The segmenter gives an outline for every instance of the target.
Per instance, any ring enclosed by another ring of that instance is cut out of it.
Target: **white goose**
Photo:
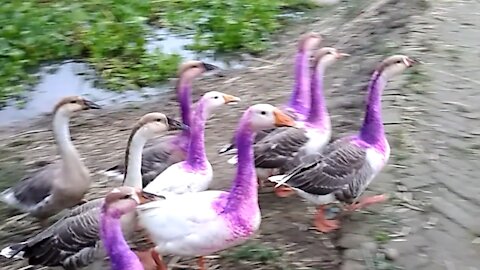
[[[259,227],[261,220],[260,209],[258,203],[258,187],[253,160],[253,150],[252,145],[256,131],[277,126],[290,126],[294,124],[294,120],[273,106],[264,103],[252,106],[246,110],[239,124],[236,134],[236,144],[238,148],[238,165],[235,179],[232,187],[229,192],[212,190],[171,196],[167,196],[165,200],[150,202],[137,207],[137,211],[140,225],[146,229],[156,246],[154,251],[163,255],[190,256],[200,256],[199,265],[201,270],[205,270],[203,256],[243,243],[253,235]],[[160,256],[157,257],[157,264],[162,264]]]
[[[190,142],[188,147],[186,160],[173,164],[158,176],[144,188],[146,192],[159,195],[166,195],[166,193],[182,194],[188,192],[194,192],[203,191],[207,189],[213,177],[213,170],[211,165],[207,158],[205,150],[205,144],[204,140],[205,126],[206,121],[216,108],[228,104],[239,102],[240,98],[215,91],[205,93],[197,103],[191,123],[190,130]]]

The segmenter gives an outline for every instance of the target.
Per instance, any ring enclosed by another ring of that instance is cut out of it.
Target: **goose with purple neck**
[[[143,266],[136,254],[129,247],[123,235],[120,219],[121,216],[127,213],[133,212],[138,204],[140,204],[140,200],[138,195],[134,188],[128,187],[120,187],[114,189],[109,193],[107,195],[102,206],[100,216],[100,238],[103,244],[105,250],[110,259],[111,270],[144,270]]]
[[[143,151],[141,168],[142,180],[144,187],[170,166],[181,161],[185,160],[190,140],[190,132],[187,129],[179,134],[154,139],[150,141]],[[190,126],[192,105],[191,97],[192,85],[194,80],[206,72],[218,69],[218,67],[204,62],[191,60],[185,62],[179,67],[178,74],[179,78],[176,84],[176,89],[177,99],[179,103],[182,121],[185,125]],[[114,166],[108,169],[104,173],[105,175],[119,181],[123,181],[123,176],[125,172],[125,162]]]
[[[259,130],[280,126],[290,126],[294,125],[294,120],[272,105],[264,104],[258,104],[252,106],[245,111],[241,119],[236,132],[236,138],[239,160],[233,185],[229,192],[213,190],[172,196],[166,196],[166,199],[147,203],[137,207],[137,211],[140,225],[146,229],[155,245],[155,251],[159,254],[181,256],[200,256],[199,267],[204,270],[205,266],[202,257],[242,243],[254,235],[260,225],[261,217],[258,201],[256,175],[253,162],[253,144],[255,133]]]
[[[79,111],[94,109],[99,109],[100,106],[80,96],[70,96],[62,99],[56,104],[53,114],[53,130],[55,141],[57,145],[61,159],[54,163],[46,162],[45,166],[39,169],[33,173],[24,177],[14,186],[4,191],[0,195],[0,200],[12,207],[27,213],[39,219],[44,224],[47,218],[58,213],[64,209],[72,207],[82,202],[84,194],[88,191],[91,183],[89,172],[80,158],[80,156],[71,140],[69,126],[69,121],[72,114]]]
[[[205,93],[197,103],[194,112],[190,129],[190,142],[187,153],[186,160],[173,164],[146,186],[144,190],[149,193],[161,195],[170,193],[177,194],[182,194],[188,192],[197,192],[206,190],[213,178],[213,170],[211,165],[207,158],[205,150],[205,124],[211,114],[218,108],[226,104],[233,104],[239,102],[241,98],[215,91]]]
[[[334,63],[338,60],[348,55],[340,52],[336,48],[325,47],[318,50],[314,56],[314,61],[312,69],[312,75],[310,91],[311,100],[310,111],[307,118],[303,121],[296,121],[296,127],[290,127],[278,128],[266,136],[261,140],[254,144],[255,165],[260,185],[272,175],[276,174],[278,170],[285,166],[290,166],[290,163],[297,157],[320,152],[329,141],[331,136],[331,124],[323,92],[323,78],[325,69]],[[288,196],[288,191],[283,186],[275,190],[276,194],[281,197]],[[234,156],[229,163],[235,163]]]
[[[314,32],[310,32],[302,35],[299,39],[297,47],[297,51],[295,60],[294,77],[294,86],[289,100],[285,104],[281,106],[281,110],[296,120],[302,121],[306,119],[310,110],[310,72],[309,63],[312,51],[319,45],[322,39],[320,35]],[[220,155],[235,154],[236,152],[235,139],[233,136],[230,143],[223,146],[218,152]],[[258,142],[275,129],[269,129],[257,132],[254,142]]]
[[[55,223],[38,234],[23,242],[12,245],[3,249],[0,254],[6,258],[18,257],[22,253],[20,257],[27,258],[30,265],[48,266],[60,266],[66,269],[77,269],[88,266],[92,269],[100,269],[105,255],[99,233],[99,218],[105,198],[99,198],[85,203],[72,209]],[[187,128],[185,125],[160,113],[149,113],[140,118],[132,130],[128,142],[125,157],[127,165],[125,179],[123,185],[142,190],[142,185],[140,169],[143,146],[147,140],[170,130],[183,130]],[[136,223],[136,215],[134,211],[123,215],[120,219],[123,235],[128,239],[133,235]]]
[[[323,232],[329,232],[338,228],[340,223],[336,220],[326,220],[324,213],[326,204],[338,201],[349,204],[345,209],[352,211],[387,199],[386,195],[379,195],[358,199],[371,182],[387,163],[390,153],[390,147],[385,134],[381,113],[381,97],[388,80],[394,76],[400,74],[416,62],[412,59],[403,55],[394,55],[383,60],[373,73],[369,85],[365,117],[361,128],[358,134],[341,138],[328,145],[320,156],[314,157],[313,161],[302,164],[283,175],[271,176],[269,180],[278,184],[275,186],[286,185],[309,202],[318,206],[314,222],[317,229]]]

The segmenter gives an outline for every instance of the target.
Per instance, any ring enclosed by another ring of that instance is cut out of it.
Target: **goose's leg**
[[[161,256],[155,249],[156,248],[152,248],[151,251],[151,255],[156,264],[157,270],[168,270]]]
[[[388,199],[387,195],[383,194],[382,195],[378,195],[362,198],[359,202],[346,206],[346,210],[349,211],[354,211],[368,206],[374,204],[384,202]]]
[[[325,205],[321,205],[317,207],[317,212],[315,216],[314,223],[317,230],[322,232],[327,233],[339,228],[339,221],[337,220],[327,220],[325,217]]]
[[[288,197],[294,194],[294,191],[290,188],[284,185],[282,185],[274,189],[274,191],[277,196],[280,197],[285,198],[283,197]]]
[[[201,255],[198,259],[198,266],[200,270],[206,270],[205,261],[204,257],[202,256]]]

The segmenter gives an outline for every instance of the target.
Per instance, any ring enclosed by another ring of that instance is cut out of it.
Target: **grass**
[[[314,6],[309,1],[291,0],[259,1],[251,0],[210,1],[204,0],[177,1],[155,0],[140,0],[136,1],[120,0],[51,1],[45,0],[8,0],[0,6],[0,54],[0,105],[13,98],[25,97],[25,90],[30,89],[39,79],[33,74],[41,64],[67,59],[85,61],[93,67],[99,76],[102,87],[119,91],[154,85],[172,76],[181,60],[179,56],[166,54],[160,51],[148,52],[145,48],[149,25],[172,28],[179,31],[193,33],[195,38],[192,47],[197,50],[211,50],[224,52],[241,51],[256,53],[267,49],[273,34],[285,24],[285,20],[281,15],[287,12],[305,10]]]

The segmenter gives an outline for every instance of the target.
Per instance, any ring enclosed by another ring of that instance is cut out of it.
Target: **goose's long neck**
[[[53,124],[53,128],[55,139],[59,149],[60,154],[63,160],[68,161],[64,164],[70,164],[73,162],[79,164],[83,164],[80,159],[80,157],[76,149],[71,140],[70,132],[69,127],[69,123],[70,117],[65,112],[59,111],[55,113]]]
[[[327,108],[323,90],[323,84],[325,68],[325,64],[320,63],[312,70],[311,89],[310,95],[311,99],[310,113],[306,121],[311,124],[317,126],[326,127],[330,125],[330,121]]]
[[[245,120],[248,115],[244,115],[240,125],[236,133],[236,145],[238,150],[237,155],[238,159],[236,176],[229,194],[228,201],[225,210],[228,211],[247,210],[258,205],[257,191],[258,187],[257,178],[254,166],[254,153],[253,151],[254,133],[251,129],[249,123]]]
[[[205,123],[208,117],[208,112],[205,105],[205,103],[202,99],[195,108],[195,112],[193,116],[193,121],[190,130],[190,141],[186,161],[193,169],[204,169],[207,165],[207,156],[205,150],[205,144],[204,140],[205,132]]]
[[[180,79],[177,86],[177,98],[180,104],[182,122],[189,127],[191,123],[191,116],[192,118],[191,111],[192,102],[191,99],[191,87],[192,83],[191,80],[184,78],[180,78]],[[182,130],[181,136],[186,136],[187,138],[190,134],[188,130],[184,130],[183,132]]]
[[[295,64],[295,82],[294,87],[289,103],[289,107],[296,111],[296,112],[306,116],[310,108],[310,99],[308,91],[310,86],[309,69],[309,55],[308,51],[304,49],[300,49],[297,53]]]
[[[112,270],[123,270],[127,269],[136,270],[143,270],[143,267],[135,253],[130,249],[123,235],[120,220],[120,213],[108,213],[104,207],[102,210],[100,218],[100,236],[110,260]]]
[[[381,73],[375,72],[372,76],[368,89],[368,95],[366,107],[366,112],[363,124],[361,128],[360,135],[361,138],[368,143],[373,144],[377,143],[384,139],[385,137],[384,129],[382,120],[381,107],[381,97],[384,89],[386,85],[387,81]]]
[[[142,189],[142,175],[141,170],[142,158],[142,154],[143,148],[147,140],[141,133],[137,131],[133,136],[130,141],[128,145],[125,159],[127,159],[125,163],[127,167],[124,179],[123,185],[132,187]]]

